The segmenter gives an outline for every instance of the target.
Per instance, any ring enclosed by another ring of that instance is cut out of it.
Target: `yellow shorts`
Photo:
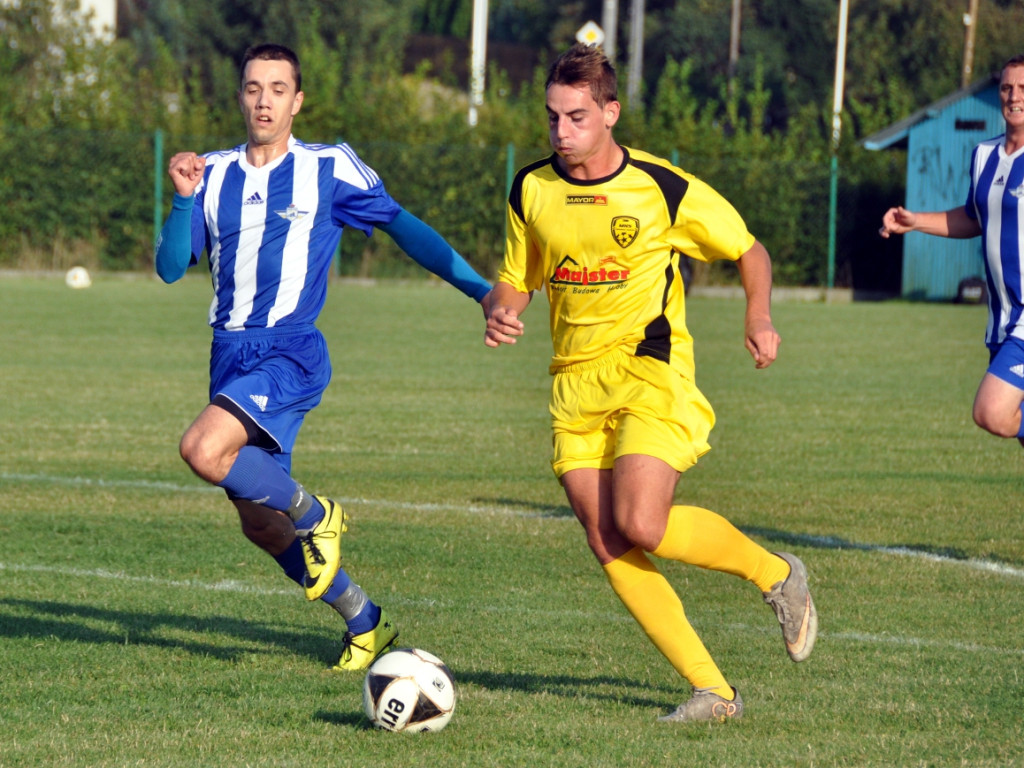
[[[613,351],[596,360],[567,367],[554,375],[551,406],[553,437],[553,470],[558,477],[575,468],[612,468],[617,457],[630,454],[644,454],[661,459],[681,473],[693,465],[711,448],[707,441],[715,420],[712,407],[693,382],[666,363],[650,357],[636,357],[623,351]]]

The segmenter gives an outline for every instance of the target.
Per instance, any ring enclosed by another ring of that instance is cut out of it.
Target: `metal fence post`
[[[162,225],[163,215],[162,202],[163,170],[163,133],[161,129],[156,129],[154,133],[154,197],[153,220],[153,241],[155,249]]]

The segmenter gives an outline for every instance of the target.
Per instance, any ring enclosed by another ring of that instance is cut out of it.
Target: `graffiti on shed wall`
[[[916,181],[923,200],[928,201],[928,207],[938,207],[937,203],[952,206],[963,202],[969,185],[968,163],[964,161],[960,152],[950,152],[948,145],[929,145],[918,148],[910,159],[909,167],[917,176]],[[965,150],[970,157],[970,148]]]

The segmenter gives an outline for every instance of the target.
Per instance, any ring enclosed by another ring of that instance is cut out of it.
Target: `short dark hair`
[[[1017,54],[1006,61],[1000,69],[1000,77],[1002,72],[1009,67],[1016,66],[1024,66],[1024,54]]]
[[[239,72],[240,82],[244,81],[246,65],[253,60],[263,60],[288,61],[292,65],[296,87],[296,92],[301,91],[301,69],[298,57],[292,50],[285,46],[277,44],[266,43],[249,47],[243,56]]]
[[[614,68],[603,51],[598,47],[580,43],[576,43],[553,63],[549,69],[545,89],[554,84],[567,85],[587,84],[594,100],[601,108],[611,101],[617,101],[617,76]]]

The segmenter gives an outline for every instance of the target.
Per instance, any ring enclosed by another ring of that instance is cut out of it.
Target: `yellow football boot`
[[[398,635],[398,629],[390,620],[382,609],[377,625],[372,630],[356,635],[346,631],[343,641],[343,647],[339,662],[332,668],[337,671],[362,670],[368,668],[376,658],[392,649],[396,642]]]
[[[306,598],[311,601],[319,599],[327,592],[340,568],[341,558],[341,538],[347,527],[348,516],[339,504],[327,498],[317,497],[325,509],[325,515],[317,525],[299,536],[303,551],[306,568],[304,583]]]

